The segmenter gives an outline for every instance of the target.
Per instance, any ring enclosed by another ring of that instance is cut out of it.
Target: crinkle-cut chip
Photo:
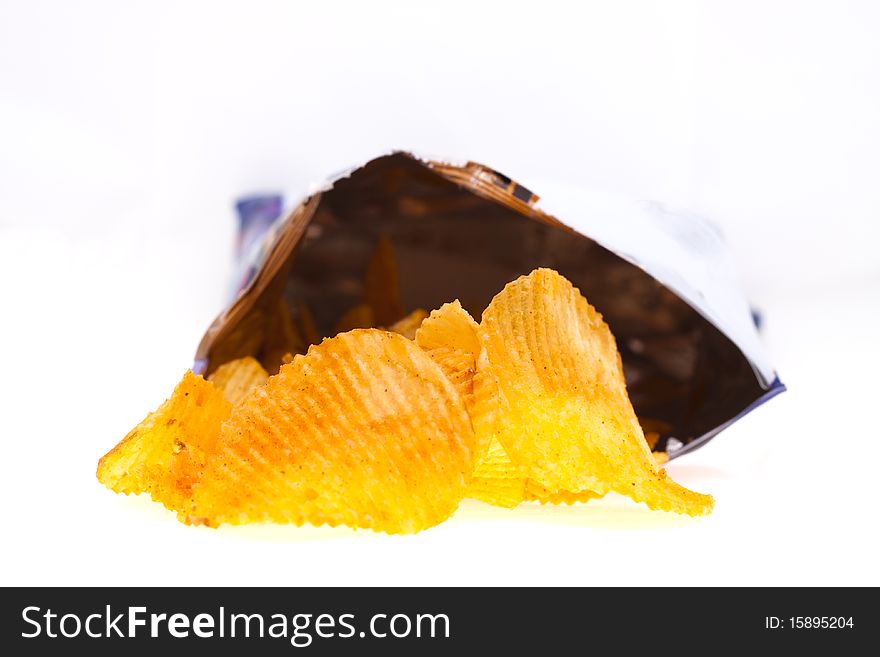
[[[526,480],[525,485],[524,498],[529,501],[537,501],[543,504],[562,504],[571,505],[578,502],[586,502],[592,499],[602,497],[602,495],[593,491],[587,490],[575,492],[565,490],[551,491],[541,485],[533,480]]]
[[[470,411],[473,393],[473,379],[475,374],[476,358],[480,350],[477,334],[478,325],[457,300],[446,304],[435,310],[424,320],[416,333],[415,341],[443,370],[459,391]]]
[[[475,364],[473,355],[468,353],[453,349],[439,347],[425,352],[432,360],[440,366],[450,381],[456,388],[469,409],[471,405],[473,393],[473,379],[475,372]]]
[[[392,244],[386,236],[381,236],[367,268],[364,289],[364,300],[372,309],[375,321],[374,326],[391,326],[405,315],[400,297],[399,277],[397,264]]]
[[[498,390],[473,411],[472,419],[479,442],[486,433],[497,438],[523,474],[550,490],[591,491],[602,494],[612,489],[654,509],[697,515],[710,513],[714,498],[688,490],[672,481],[655,463],[627,395],[620,358],[608,326],[573,285],[553,270],[539,269],[508,284],[485,309],[478,333],[483,350],[477,364],[478,374],[494,381]]]
[[[466,490],[465,497],[483,502],[490,505],[510,509],[514,508],[524,501],[524,480],[520,478],[497,478],[474,476]]]
[[[658,466],[662,466],[669,461],[669,457],[667,452],[658,451],[652,453],[655,460]]]
[[[476,362],[476,371],[471,380],[471,394],[468,408],[475,434],[477,447],[478,463],[484,458],[492,444],[496,443],[500,444],[501,427],[507,411],[507,401],[499,387],[497,378],[485,364],[486,360],[485,352],[481,352]]]
[[[339,525],[396,533],[416,532],[449,518],[460,502],[474,467],[474,436],[463,401],[441,370],[414,342],[394,333],[375,329],[350,331],[311,347],[237,406],[221,430],[220,444],[194,492],[193,505],[185,521],[211,525],[267,521]]]
[[[481,350],[477,333],[478,325],[457,299],[433,311],[423,322],[416,334],[416,342],[441,368],[462,396],[469,413],[473,413],[477,400],[497,397],[497,387],[493,379],[480,378],[476,370],[476,359]],[[482,437],[478,436],[476,451],[476,462],[480,463],[485,457],[490,445],[490,435],[484,432]],[[485,417],[490,417],[492,412],[487,412]]]
[[[504,449],[497,440],[493,440],[484,459],[475,468],[473,478],[465,496],[497,506],[512,508],[524,501],[538,501],[544,504],[565,504],[570,505],[577,502],[585,502],[602,496],[590,490],[575,492],[562,490],[554,492],[523,476]]]
[[[234,405],[242,399],[253,389],[265,384],[269,376],[267,372],[257,360],[251,357],[246,357],[222,364],[207,379],[220,389],[227,400]],[[281,357],[283,363],[285,358]]]
[[[486,454],[476,467],[465,496],[482,501],[489,504],[506,508],[514,508],[524,500],[526,480],[512,462],[502,446],[496,440],[491,443]]]
[[[183,509],[208,455],[214,450],[221,423],[229,417],[232,406],[219,388],[191,371],[187,371],[169,399],[154,412],[150,414],[115,447],[99,460],[97,471],[99,481],[115,492],[133,494],[146,492],[170,509],[178,511]]]
[[[502,478],[517,478],[524,479],[520,473],[517,467],[512,461],[502,446],[497,440],[493,440],[489,447],[485,456],[477,465],[474,471],[474,475]]]
[[[300,332],[307,345],[317,344],[321,341],[321,337],[318,332],[312,311],[308,304],[301,302],[298,306],[298,315]]]
[[[422,323],[416,335],[416,341],[420,347],[426,350],[443,347],[471,353],[475,358],[480,352],[480,343],[477,333],[479,326],[458,300],[445,304],[433,311]]]
[[[260,358],[269,372],[276,373],[282,364],[284,355],[290,353],[304,353],[306,349],[305,343],[297,327],[294,322],[288,305],[282,296],[268,314]]]
[[[376,325],[373,310],[368,304],[358,304],[347,311],[340,317],[334,329],[335,334],[344,333],[356,329],[365,329],[374,327]]]
[[[389,331],[402,335],[410,340],[414,340],[417,331],[428,314],[426,310],[418,308],[388,327]]]

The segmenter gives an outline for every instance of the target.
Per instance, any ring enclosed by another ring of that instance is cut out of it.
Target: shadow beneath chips
[[[511,510],[495,507],[473,500],[464,500],[452,521],[476,522],[507,521],[527,522],[599,529],[630,530],[662,529],[688,526],[700,522],[704,518],[693,518],[675,513],[652,511],[642,504],[635,503],[624,497],[610,493],[603,498],[570,505],[555,505],[526,502]]]

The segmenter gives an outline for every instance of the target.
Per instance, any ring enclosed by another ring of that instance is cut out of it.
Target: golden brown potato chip
[[[506,508],[513,508],[525,500],[526,480],[520,473],[497,440],[491,443],[485,455],[477,465],[470,483],[464,496],[482,501],[489,504]]]
[[[257,360],[251,357],[245,357],[224,364],[217,368],[207,379],[220,389],[227,400],[234,405],[238,403],[244,396],[254,388],[265,384],[269,376],[267,372]]]
[[[307,346],[313,344],[317,344],[321,342],[321,337],[317,329],[313,314],[307,303],[301,303],[298,307],[299,324],[300,332]]]
[[[588,490],[576,492],[561,490],[555,492],[551,491],[532,480],[526,480],[524,494],[525,499],[531,501],[537,501],[543,504],[563,504],[570,505],[580,502],[586,502],[592,499],[603,497],[598,493]]]
[[[424,320],[416,333],[415,341],[441,368],[458,390],[469,407],[472,401],[476,358],[480,350],[477,334],[478,325],[457,300],[451,303],[447,303],[435,310]]]
[[[656,432],[644,432],[645,441],[649,448],[653,450],[653,449],[659,440],[660,434]]]
[[[654,458],[658,466],[661,466],[668,462],[669,458],[667,452],[658,451],[653,453]]]
[[[350,331],[311,347],[305,356],[299,356],[237,406],[221,430],[220,446],[195,489],[190,522],[210,524],[270,521],[295,523],[340,524],[392,533],[414,532],[441,522],[455,512],[473,470],[474,436],[463,401],[441,370],[414,342],[396,334],[376,329]]]
[[[711,512],[713,497],[696,493],[677,485],[658,467],[648,447],[626,392],[621,362],[613,336],[599,314],[569,282],[552,269],[538,269],[505,286],[484,311],[478,334],[483,349],[477,364],[478,375],[498,387],[498,394],[486,396],[471,415],[478,440],[496,437],[520,471],[552,493],[560,490],[605,492],[612,490],[656,509],[699,515]]]
[[[364,300],[372,309],[375,322],[374,326],[391,326],[405,315],[400,298],[398,269],[392,244],[388,238],[383,236],[379,240],[366,272],[364,295]]]
[[[356,329],[361,329],[372,328],[376,325],[373,310],[368,304],[359,304],[346,311],[339,319],[334,329],[335,334],[344,333]]]
[[[468,409],[472,403],[473,389],[473,379],[475,371],[475,364],[473,356],[466,352],[441,347],[426,352],[432,360],[438,364],[459,392]]]
[[[480,350],[477,334],[478,325],[457,300],[432,312],[416,333],[416,342],[441,368],[458,390],[470,410],[473,402],[475,363]],[[500,444],[496,441],[477,448],[477,465],[465,496],[498,506],[512,508],[523,501],[525,481]]]
[[[479,326],[457,299],[431,312],[429,316],[423,321],[417,334],[416,340],[420,347],[428,351],[437,348],[445,348],[454,349],[472,354],[475,358],[479,353],[481,348],[477,332]]]
[[[524,501],[538,501],[544,504],[571,504],[601,497],[601,495],[589,490],[574,492],[563,490],[552,492],[534,481],[523,476],[501,445],[494,439],[484,459],[475,468],[473,479],[467,490],[466,496],[497,506],[512,508]]]
[[[218,387],[188,370],[170,398],[132,430],[117,446],[100,459],[97,470],[97,477],[105,486],[119,493],[149,493],[153,499],[173,510],[181,510],[190,496],[192,485],[199,475],[208,454],[214,450],[221,424],[229,415],[232,407]]]
[[[414,340],[417,331],[428,314],[424,309],[418,308],[388,327],[389,331],[400,334],[409,339]]]

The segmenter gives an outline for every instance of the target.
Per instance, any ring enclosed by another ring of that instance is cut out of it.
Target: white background
[[[0,584],[878,584],[877,417],[880,197],[880,5],[869,2],[751,2],[463,3],[207,2],[0,2],[0,405],[0,497],[3,501]],[[157,504],[112,494],[94,480],[95,461],[168,394],[190,361],[202,333],[225,300],[231,266],[235,195],[256,190],[301,190],[330,174],[396,147],[481,161],[540,191],[537,180],[585,186],[694,211],[718,221],[734,250],[749,299],[766,313],[765,343],[790,391],[669,468],[674,478],[717,499],[714,515],[699,521],[650,511],[619,498],[573,508],[524,507],[509,513],[469,501],[448,523],[415,536],[397,537],[338,529],[267,527],[213,530],[183,526]]]

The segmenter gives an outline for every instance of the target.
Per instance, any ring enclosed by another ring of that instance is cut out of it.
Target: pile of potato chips
[[[343,525],[393,533],[411,533],[436,525],[451,516],[465,496],[510,509],[527,500],[553,504],[584,502],[613,490],[653,509],[696,515],[710,513],[714,499],[676,485],[660,466],[666,455],[653,453],[628,397],[615,340],[601,316],[565,278],[550,269],[539,269],[508,284],[485,309],[479,325],[457,300],[429,313],[419,309],[403,317],[398,295],[373,292],[397,288],[392,260],[383,243],[367,274],[365,301],[340,318],[337,335],[310,346],[305,354],[282,353],[282,343],[271,359],[281,365],[272,377],[254,357],[221,364],[207,380],[188,371],[169,398],[98,462],[98,479],[117,493],[146,493],[175,512],[184,523],[212,525],[260,522]],[[312,323],[300,332],[318,340]]]

